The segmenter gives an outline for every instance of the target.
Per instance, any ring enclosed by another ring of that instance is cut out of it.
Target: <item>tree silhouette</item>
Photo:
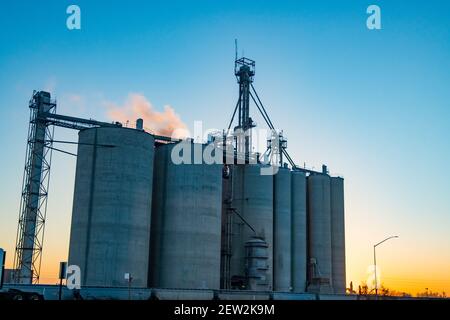
[[[447,298],[446,292],[444,291],[441,293],[431,291],[433,290],[428,290],[428,288],[424,288],[426,289],[426,291],[418,293],[417,295],[418,297],[427,298]]]

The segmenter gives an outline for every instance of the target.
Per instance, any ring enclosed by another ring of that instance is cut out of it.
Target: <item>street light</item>
[[[378,292],[377,275],[376,257],[376,247],[381,244],[389,240],[394,238],[398,238],[398,236],[391,236],[381,241],[374,245],[374,259],[375,277],[375,292],[377,298],[378,296]]]

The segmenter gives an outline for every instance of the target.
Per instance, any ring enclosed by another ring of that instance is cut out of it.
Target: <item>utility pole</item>
[[[60,280],[59,287],[59,300],[63,299],[62,298],[62,291],[63,281],[66,277],[67,273],[67,262],[60,262],[60,266],[59,279]]]
[[[374,267],[375,277],[374,276],[375,281],[375,294],[378,299],[378,290],[377,273],[376,255],[376,247],[381,244],[389,240],[394,238],[398,238],[398,236],[391,236],[381,241],[373,246]]]
[[[131,283],[133,278],[132,277],[131,273],[125,273],[124,277],[125,279],[126,281],[127,279],[128,285],[128,300],[131,300]]]

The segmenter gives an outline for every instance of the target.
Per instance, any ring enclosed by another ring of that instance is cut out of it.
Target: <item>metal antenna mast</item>
[[[54,126],[58,126],[78,130],[93,127],[109,126],[114,127],[122,126],[120,123],[106,123],[88,119],[83,119],[56,114],[56,102],[51,99],[50,93],[42,91],[34,92],[29,104],[30,115],[25,167],[23,181],[18,227],[17,231],[14,264],[14,281],[18,283],[29,284],[39,283],[40,270],[44,235],[51,161],[52,150],[59,150],[52,147],[53,142]]]

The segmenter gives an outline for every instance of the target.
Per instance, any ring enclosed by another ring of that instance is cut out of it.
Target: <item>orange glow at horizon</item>
[[[395,265],[384,262],[380,267],[379,285],[399,293],[404,292],[415,296],[419,293],[424,293],[428,287],[428,291],[441,294],[446,291],[447,296],[450,296],[450,288],[449,269],[445,266],[437,266],[433,268],[433,273],[429,272],[429,267],[425,264],[416,268],[409,267],[402,271],[403,267],[398,269]],[[67,261],[66,254],[54,251],[48,253],[43,259],[40,278],[40,284],[58,284],[59,263],[62,261]],[[358,286],[367,283],[370,289],[372,287],[368,282],[367,267],[360,261],[353,265],[347,269],[347,288],[352,280],[353,284],[353,289],[358,293]],[[12,261],[13,257],[9,255],[8,263],[6,264],[6,268],[12,268]],[[354,270],[356,265],[359,270]]]

